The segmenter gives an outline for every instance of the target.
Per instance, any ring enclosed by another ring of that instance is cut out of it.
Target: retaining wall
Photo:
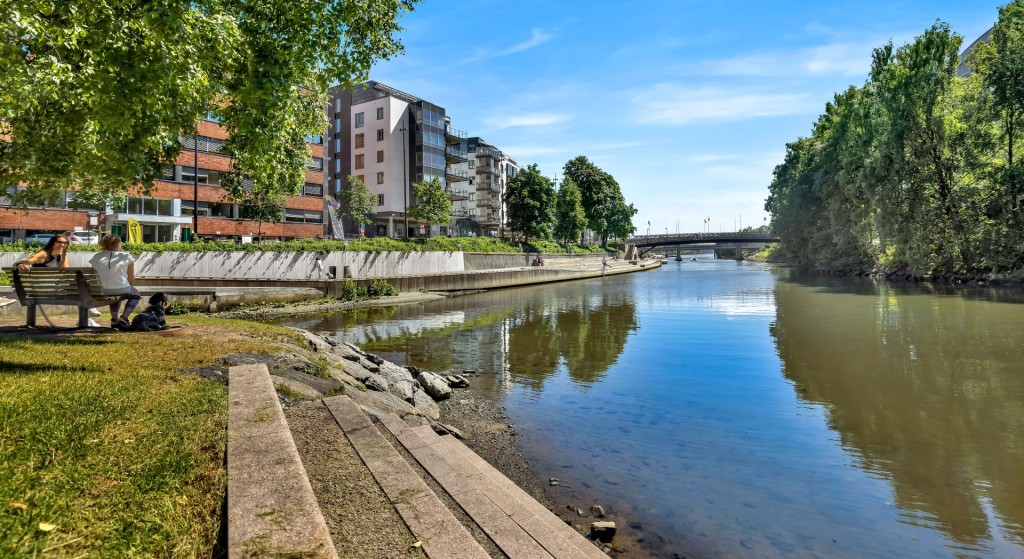
[[[464,253],[465,272],[475,271],[501,269],[529,266],[537,254],[529,253]],[[544,254],[545,262],[551,262],[561,260],[584,260],[591,259],[600,260],[605,254],[576,254],[572,255],[562,254]]]

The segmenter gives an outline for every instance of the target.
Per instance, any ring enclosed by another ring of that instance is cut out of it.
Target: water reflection
[[[433,370],[473,370],[489,374],[478,379],[489,384],[492,391],[500,391],[512,383],[540,392],[547,380],[563,371],[575,383],[584,386],[600,381],[622,352],[631,333],[637,329],[638,321],[633,295],[622,283],[587,282],[561,285],[542,290],[534,289],[506,290],[476,295],[472,299],[454,298],[427,305],[368,309],[334,315],[287,320],[287,324],[332,336],[341,341],[347,341],[391,359]]]
[[[1024,545],[1024,378],[1020,362],[1024,333],[1020,331],[1019,307],[959,297],[937,297],[921,292],[901,291],[867,282],[818,285],[831,292],[829,305],[821,304],[820,290],[782,281],[776,285],[777,319],[771,327],[785,374],[802,400],[826,406],[829,427],[839,434],[842,446],[858,458],[858,466],[890,482],[903,522],[937,528],[952,540],[952,547],[972,553],[990,554],[1010,543]]]

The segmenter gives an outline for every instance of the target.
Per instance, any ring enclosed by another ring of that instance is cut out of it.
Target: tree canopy
[[[619,185],[612,175],[603,171],[582,154],[566,163],[563,170],[564,176],[570,178],[579,188],[583,207],[587,221],[587,227],[601,237],[602,245],[606,245],[610,236],[624,237],[636,230],[630,220],[636,212],[635,208],[626,204]]]
[[[536,164],[531,164],[508,182],[504,197],[507,210],[507,226],[514,233],[522,236],[527,242],[531,239],[544,239],[549,237],[554,216],[556,193],[551,180],[543,176]]]
[[[451,211],[451,201],[444,189],[440,179],[436,177],[428,181],[411,184],[416,198],[416,204],[409,208],[409,217],[432,224],[445,224],[449,222]]]
[[[1024,213],[1021,206],[1024,181],[1019,155],[1019,121],[1024,98],[1024,0],[1016,0],[1002,9],[989,43],[977,46],[967,60],[974,72],[966,78],[956,77],[962,39],[939,21],[910,43],[897,47],[890,43],[874,50],[870,75],[865,85],[838,93],[815,123],[809,136],[788,144],[784,161],[776,167],[765,208],[772,216],[771,229],[782,238],[785,254],[794,265],[822,269],[871,269],[878,266],[905,269],[920,274],[993,272],[1004,273],[1024,268]]]
[[[348,187],[343,189],[339,193],[340,203],[336,215],[340,218],[348,217],[356,226],[372,223],[375,213],[376,198],[361,179],[355,176],[348,176]]]
[[[560,242],[567,248],[570,243],[579,239],[586,226],[587,220],[583,209],[581,195],[579,190],[571,178],[565,176],[558,191],[555,212],[555,226],[553,232],[554,239]]]
[[[0,137],[7,143],[0,152],[0,182],[28,186],[14,198],[20,204],[55,201],[62,190],[80,189],[115,197],[137,183],[147,188],[181,151],[181,138],[195,135],[197,122],[211,114],[232,135],[223,150],[234,158],[234,169],[267,189],[296,194],[302,187],[309,150],[304,140],[326,129],[325,103],[328,85],[336,82],[348,85],[364,80],[373,62],[400,53],[398,16],[412,9],[417,0],[346,1],[342,0],[266,0],[258,2],[231,0],[167,0],[159,3],[118,0],[70,0],[59,2],[7,2],[0,26]]]

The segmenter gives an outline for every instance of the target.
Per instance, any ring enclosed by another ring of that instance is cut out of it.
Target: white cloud
[[[548,113],[530,113],[525,114],[484,119],[484,123],[489,126],[496,129],[503,129],[515,127],[523,127],[546,126],[565,122],[569,120],[569,116],[564,114]]]
[[[755,118],[812,113],[820,108],[820,103],[806,94],[784,94],[746,93],[711,87],[692,89],[666,84],[660,84],[632,98],[640,122],[679,125],[698,123],[742,121]]]
[[[538,28],[533,28],[531,37],[528,39],[505,49],[499,50],[478,49],[474,55],[460,61],[460,65],[483,60],[502,57],[534,48],[547,42],[554,37]]]

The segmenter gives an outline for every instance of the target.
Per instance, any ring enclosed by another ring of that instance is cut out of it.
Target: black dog
[[[158,292],[149,298],[149,306],[142,312],[133,317],[131,324],[131,331],[152,331],[165,330],[168,328],[165,316],[165,309],[169,302],[165,294]]]

